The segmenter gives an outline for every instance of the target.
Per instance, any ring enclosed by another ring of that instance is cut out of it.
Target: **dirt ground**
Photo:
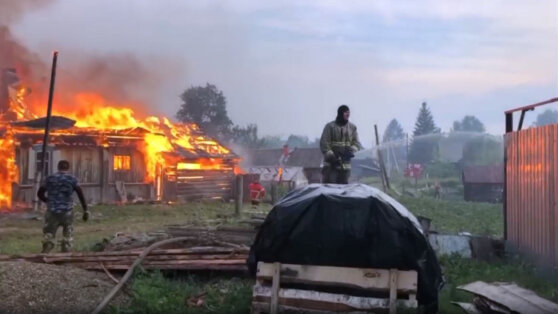
[[[18,261],[19,262],[0,262],[0,313],[90,313],[115,285],[104,273],[88,271],[68,266],[59,266]],[[121,291],[110,305],[124,305],[129,302],[130,297]]]

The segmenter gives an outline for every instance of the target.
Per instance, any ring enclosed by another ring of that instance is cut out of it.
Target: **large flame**
[[[158,168],[169,166],[168,161],[164,158],[162,153],[175,151],[176,146],[190,151],[201,150],[213,154],[225,155],[231,153],[228,149],[211,139],[201,134],[197,125],[193,124],[174,124],[169,119],[150,116],[142,119],[138,118],[133,109],[134,104],[127,104],[121,105],[109,102],[100,95],[92,93],[80,93],[75,96],[75,110],[68,112],[55,111],[55,113],[76,120],[76,128],[90,128],[100,130],[118,130],[134,128],[142,128],[148,131],[144,136],[144,144],[139,148],[144,154],[146,169],[146,182],[153,182],[157,176]],[[220,161],[211,159],[211,162],[205,161],[198,162],[191,168],[210,170],[221,169],[219,165]]]
[[[8,129],[3,138],[0,138],[0,208],[10,208],[12,203],[12,182],[18,182],[18,169],[15,163],[15,145],[12,131]]]

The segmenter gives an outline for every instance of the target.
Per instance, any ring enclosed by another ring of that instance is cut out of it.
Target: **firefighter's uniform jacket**
[[[356,125],[349,122],[342,126],[333,121],[325,125],[320,142],[320,147],[321,151],[324,156],[324,167],[331,167],[344,170],[350,170],[350,159],[343,158],[348,149],[354,153],[363,148],[359,141]]]

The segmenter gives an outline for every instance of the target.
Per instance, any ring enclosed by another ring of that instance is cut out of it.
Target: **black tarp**
[[[256,270],[258,261],[310,265],[324,265],[346,267],[397,269],[404,270],[416,270],[418,274],[418,286],[417,299],[420,305],[425,305],[429,313],[435,312],[437,308],[438,293],[443,284],[443,278],[437,258],[415,217],[403,206],[383,192],[364,184],[338,185],[312,184],[306,187],[292,191],[276,204],[263,223],[251,248],[248,265],[253,274]]]

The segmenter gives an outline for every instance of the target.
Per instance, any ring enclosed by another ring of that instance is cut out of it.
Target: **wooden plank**
[[[277,314],[278,310],[279,286],[280,288],[280,274],[281,264],[276,262],[273,265],[272,290],[270,308],[270,313],[273,314]]]
[[[229,253],[231,254],[219,254],[215,255],[211,254],[183,255],[149,255],[144,259],[147,261],[156,261],[179,260],[213,260],[236,259],[247,259],[249,255],[245,254]],[[50,258],[46,257],[42,260],[46,263],[65,263],[88,262],[99,262],[122,261],[134,261],[138,256],[126,255],[124,256],[94,256],[72,257],[60,257]]]
[[[512,312],[512,311],[507,308],[492,301],[486,298],[478,296],[474,296],[473,302],[475,306],[481,313],[502,314],[512,314]]]
[[[255,314],[265,313],[269,313],[269,303],[261,302],[252,302],[252,313]],[[299,314],[301,311],[301,309],[293,306],[279,305],[278,309],[280,313],[295,313]],[[308,309],[304,309],[304,314],[331,314],[331,311],[313,310]],[[365,311],[352,311],[348,312],[342,312],[348,314],[365,314],[370,313]]]
[[[170,270],[200,271],[224,271],[245,272],[249,271],[246,265],[237,264],[239,265],[142,265],[142,268],[147,269]],[[75,266],[83,269],[92,270],[102,270],[102,267],[100,263],[91,263],[88,265],[83,265]],[[111,270],[128,270],[131,266],[127,264],[121,265],[116,264],[114,265],[105,265],[106,269]]]
[[[389,291],[390,274],[389,270],[382,269],[362,268],[355,268],[324,266],[313,266],[301,265],[281,264],[281,278],[282,282],[297,283],[320,285],[339,286],[351,288],[358,288],[379,291]],[[397,271],[397,291],[404,293],[416,293],[417,289],[417,271]],[[257,276],[260,279],[264,279],[271,280],[273,275],[273,265],[268,263],[259,262]]]
[[[115,186],[118,194],[122,203],[126,203],[127,201],[127,194],[125,185],[123,181],[115,181]]]
[[[78,252],[60,253],[38,254],[5,255],[0,255],[0,261],[14,260],[19,259],[35,259],[42,260],[46,258],[73,257],[84,256],[127,256],[125,255],[139,256],[144,249],[133,249],[135,250],[115,251],[93,252]],[[250,249],[229,248],[209,246],[203,247],[195,247],[184,249],[160,249],[152,251],[149,256],[161,254],[169,255],[174,254],[178,255],[183,254],[222,253],[241,253],[248,254]]]
[[[396,314],[396,309],[397,291],[397,287],[398,283],[397,280],[397,276],[398,272],[397,269],[390,269],[389,274],[389,287],[390,292],[389,297],[389,313],[392,314]]]
[[[475,305],[470,303],[454,302],[450,302],[454,305],[462,309],[465,313],[470,314],[482,314],[475,306]]]
[[[344,294],[338,294],[307,290],[293,289],[285,289],[283,288],[279,290],[279,305],[293,306],[304,309],[321,310],[333,312],[367,311],[374,310],[389,310],[389,299],[353,296]],[[272,288],[267,286],[256,284],[253,291],[253,300],[257,302],[271,303]],[[397,300],[397,307],[402,308],[417,308],[418,304],[417,301],[405,300]]]
[[[216,260],[212,261],[200,260],[186,260],[164,261],[143,261],[141,265],[144,266],[152,266],[156,267],[161,266],[204,266],[237,265],[246,265],[246,259],[236,259],[234,260]],[[126,265],[128,266],[133,264],[133,261],[116,261],[112,262],[102,262],[105,266],[109,269],[113,266],[120,265]],[[101,262],[79,262],[68,264],[70,265],[82,268],[91,266],[95,267],[101,263]]]
[[[232,185],[227,183],[219,182],[207,182],[203,181],[205,182],[187,183],[177,183],[176,187],[177,191],[188,190],[214,190],[231,189]]]
[[[558,305],[540,297],[533,292],[522,288],[515,284],[507,283],[499,283],[489,284],[481,281],[477,281],[457,288],[488,299],[513,311],[521,313],[538,314],[543,314],[558,313]]]

